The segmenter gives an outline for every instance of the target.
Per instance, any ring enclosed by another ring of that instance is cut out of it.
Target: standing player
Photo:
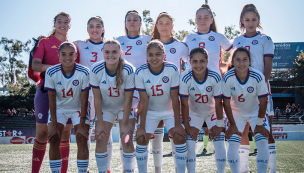
[[[252,129],[258,150],[257,159],[257,171],[258,173],[267,171],[269,156],[268,144],[269,126],[267,121],[264,122],[267,106],[267,98],[268,92],[264,76],[261,72],[249,66],[251,61],[250,52],[246,49],[241,47],[234,52],[232,58],[232,69],[227,72],[223,77],[222,84],[222,90],[224,98],[224,109],[230,124],[229,128],[226,132],[226,136],[228,140],[228,148],[227,157],[232,173],[240,173],[240,161],[239,150],[241,139],[241,135],[247,122],[249,123]]]
[[[100,61],[105,59],[104,58],[102,52],[103,47],[104,43],[104,36],[105,32],[104,27],[104,23],[101,17],[100,16],[96,16],[90,18],[87,23],[87,31],[89,35],[89,39],[85,41],[75,41],[74,43],[76,46],[79,53],[78,52],[79,59],[79,63],[89,68],[91,68],[93,64]],[[90,111],[90,126],[88,142],[88,147],[90,150],[91,138],[92,128],[94,125],[95,112],[94,103],[93,92],[89,90],[89,94],[88,107]],[[112,146],[112,137],[110,133],[107,147],[108,155],[108,170],[110,170],[112,154],[113,147]]]
[[[54,18],[54,28],[51,32],[49,37],[42,38],[35,49],[32,62],[32,69],[37,72],[41,72],[43,74],[50,67],[59,63],[58,53],[58,49],[62,42],[67,41],[68,31],[70,29],[70,25],[71,19],[70,15],[64,12],[59,12]],[[32,163],[32,173],[38,173],[40,169],[45,153],[48,138],[47,137],[48,132],[47,121],[47,117],[49,109],[49,101],[48,94],[46,90],[44,90],[44,79],[40,80],[40,81],[36,91],[34,102],[35,107],[36,125],[36,138],[34,142],[33,148]],[[61,138],[61,144],[60,146],[61,156],[63,159],[62,163],[61,172],[63,173],[67,172],[68,166],[69,154],[70,146],[69,141],[70,137],[70,133],[72,126],[71,121],[69,120],[63,131]]]
[[[269,95],[268,96],[267,114],[269,118],[271,125],[274,114],[273,108],[273,104],[269,82],[270,75],[272,70],[272,66],[274,54],[274,46],[273,42],[271,38],[257,31],[257,28],[262,29],[260,21],[260,16],[258,11],[253,4],[246,4],[243,9],[240,16],[240,28],[243,33],[245,31],[244,35],[235,38],[234,43],[235,47],[244,47],[250,51],[252,61],[251,66],[259,71],[264,74],[265,78],[265,82],[267,83]],[[249,171],[248,166],[249,149],[248,128],[246,133],[244,133],[243,136],[247,140],[242,140],[241,145],[240,151],[241,161],[241,172]],[[274,139],[272,135],[272,129],[270,125],[270,135],[268,141],[270,155],[269,159],[270,173],[276,172],[276,152],[275,143]],[[246,127],[249,128],[249,126]]]
[[[108,154],[106,145],[114,122],[117,116],[118,116],[122,141],[123,151],[123,159],[126,172],[134,172],[135,158],[134,146],[132,140],[125,141],[125,136],[132,138],[135,120],[136,118],[131,110],[134,87],[134,67],[129,63],[121,58],[122,52],[119,42],[115,40],[109,40],[104,43],[103,52],[104,60],[93,65],[90,74],[90,84],[93,88],[94,100],[94,104],[97,118],[95,131],[96,141],[96,148],[95,153],[98,170],[100,172],[107,172],[107,160]]]
[[[89,69],[84,66],[75,63],[77,55],[76,48],[74,44],[67,42],[63,42],[59,48],[59,54],[60,64],[54,66],[47,69],[45,80],[45,89],[48,90],[50,110],[50,114],[48,122],[48,135],[50,146],[49,153],[51,172],[60,172],[61,168],[62,158],[60,152],[60,144],[62,133],[68,119],[72,119],[76,134],[76,138],[78,150],[77,155],[77,162],[78,172],[86,172],[89,164],[89,154],[87,142],[89,127],[89,118],[87,114],[89,84]]]
[[[214,17],[209,5],[202,5],[202,7],[197,10],[196,13],[195,23],[197,24],[197,33],[190,34],[185,37],[184,42],[189,46],[189,52],[196,47],[200,47],[205,48],[208,52],[209,57],[208,68],[215,70],[217,73],[221,74],[220,68],[221,58],[221,49],[224,49],[226,51],[230,51],[233,46],[227,38],[222,34],[217,32],[217,29]],[[204,148],[203,153],[207,153],[207,146],[209,138],[209,132],[205,122],[203,126],[205,134],[203,139],[204,143]]]
[[[180,76],[180,83],[179,94],[181,98],[181,106],[183,121],[187,134],[186,142],[188,150],[187,161],[187,168],[189,173],[195,173],[196,157],[195,148],[199,132],[204,122],[206,122],[214,137],[215,157],[217,168],[217,172],[224,173],[226,164],[226,151],[224,139],[224,125],[222,101],[221,80],[220,74],[207,67],[208,61],[208,52],[203,48],[194,48],[190,54],[190,63],[192,68],[185,70]]]
[[[158,16],[152,31],[152,40],[156,39],[160,41],[164,44],[165,52],[165,61],[171,62],[178,67],[180,74],[182,70],[182,61],[187,62],[188,56],[189,58],[188,48],[186,44],[176,39],[173,34],[173,29],[174,25],[172,16],[165,12],[161,12]],[[154,133],[155,138],[152,141],[152,154],[153,152],[155,171],[156,173],[161,172],[162,159],[163,155],[163,132],[164,124],[162,120]],[[174,144],[170,136],[169,137],[173,151],[172,150],[172,154],[175,164]]]
[[[180,123],[180,109],[178,97],[179,79],[179,75],[178,68],[173,64],[169,62],[164,62],[164,47],[162,43],[158,41],[151,41],[147,47],[147,59],[148,63],[141,66],[136,70],[135,76],[136,88],[139,92],[140,96],[140,104],[142,105],[142,109],[140,112],[140,126],[137,130],[136,137],[137,142],[136,153],[138,167],[139,173],[146,173],[148,164],[148,148],[149,140],[155,131],[160,121],[163,120],[167,128],[173,139],[175,146],[177,172],[185,172],[187,154],[186,137],[185,131]]]
[[[146,45],[150,42],[151,38],[150,36],[142,35],[140,35],[142,22],[142,19],[139,13],[135,10],[131,10],[126,13],[125,20],[125,36],[122,36],[116,39],[120,42],[122,51],[123,51],[122,58],[126,60],[136,67],[137,68],[141,65],[145,63],[146,63]],[[139,95],[137,91],[134,91],[133,104],[131,108],[135,110],[139,101]],[[121,159],[123,168],[124,170],[123,155],[121,141],[120,142],[120,149]],[[163,134],[163,130],[162,133],[156,134],[155,137],[157,138],[161,138],[162,140]],[[134,124],[132,127],[135,126],[135,121]],[[160,133],[162,129],[161,128]]]

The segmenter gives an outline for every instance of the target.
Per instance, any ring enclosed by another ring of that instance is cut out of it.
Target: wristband
[[[222,120],[217,120],[216,126],[217,125],[219,127],[223,127],[224,125],[223,126],[224,120],[225,119],[220,119]]]
[[[263,125],[263,122],[264,118],[258,118],[257,120],[257,124],[255,125]]]

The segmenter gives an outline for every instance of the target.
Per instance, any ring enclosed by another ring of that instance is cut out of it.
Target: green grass
[[[1,158],[0,163],[0,172],[16,173],[19,172],[31,172],[31,168],[32,144],[22,144],[18,145],[0,145],[0,154]],[[278,141],[276,145],[277,149],[277,172],[281,173],[285,173],[304,172],[304,141]],[[209,152],[204,156],[198,154],[197,161],[197,165],[196,169],[198,173],[203,172],[216,172],[216,169],[213,151],[214,151],[213,146],[211,142],[209,142],[207,150]],[[118,143],[114,143],[113,148],[113,156],[111,166],[111,173],[117,173],[121,172],[120,156]],[[68,172],[77,172],[76,158],[76,154],[77,148],[76,144],[71,144],[71,148],[69,165]],[[174,169],[172,157],[163,157],[163,172],[165,173],[169,172],[173,173]],[[97,168],[94,153],[95,144],[92,144],[90,152],[90,163],[89,167],[92,172],[97,172]],[[41,173],[50,172],[48,154],[48,149],[47,149],[45,157],[41,167]],[[252,172],[256,172],[255,163],[256,158],[255,154],[249,157],[249,166]],[[153,163],[153,156],[149,153],[149,172],[154,172]],[[168,154],[171,150],[169,142],[164,142],[164,154]],[[231,172],[227,163],[226,171]],[[200,148],[197,154],[201,153],[203,148]],[[197,146],[202,146],[200,141]],[[253,147],[250,150],[251,154],[253,151]]]

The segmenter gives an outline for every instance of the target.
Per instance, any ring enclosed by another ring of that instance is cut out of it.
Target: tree
[[[232,26],[227,26],[225,27],[225,31],[224,35],[230,40],[232,40],[236,37],[239,36],[240,33],[241,32],[235,29],[235,25],[230,25]],[[222,53],[224,53],[224,57],[223,58],[224,62],[228,62],[230,56],[231,56],[230,52],[223,51],[225,52]]]
[[[154,24],[154,20],[150,17],[150,10],[144,10],[143,13],[143,21],[145,24],[145,28],[142,28],[141,32],[145,35],[151,35],[153,28]]]
[[[1,42],[0,40],[0,45],[2,45],[4,52],[5,52],[3,56],[0,56],[1,74],[0,73],[1,81],[3,80],[3,73],[7,74],[9,75],[5,75],[5,79],[4,79],[6,83],[14,83],[14,76],[13,72],[15,69],[16,82],[21,83],[26,83],[27,81],[27,65],[21,60],[16,59],[20,57],[22,52],[29,52],[29,48],[28,45],[32,42],[29,40],[24,43],[18,40],[8,39],[6,37],[2,37]],[[3,69],[4,68],[7,70],[3,71]]]
[[[299,87],[296,88],[296,92],[300,94],[303,98],[304,96],[304,79],[303,81],[304,77],[304,52],[301,50],[299,53],[299,54],[295,60],[295,85]]]

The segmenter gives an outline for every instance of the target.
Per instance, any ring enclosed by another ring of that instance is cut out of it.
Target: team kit
[[[92,129],[95,122],[95,137],[96,141],[95,156],[99,173],[111,173],[112,145],[111,129],[115,121],[119,121],[122,172],[134,172],[136,166],[139,173],[148,173],[148,160],[150,141],[152,146],[154,171],[158,173],[162,172],[164,125],[167,130],[171,144],[173,160],[172,171],[179,173],[187,172],[191,173],[200,172],[196,165],[205,163],[196,163],[196,149],[199,132],[203,125],[208,128],[214,145],[217,173],[225,173],[227,161],[232,173],[251,172],[248,166],[249,150],[248,132],[250,128],[258,150],[256,164],[256,172],[263,173],[269,169],[271,173],[276,172],[276,151],[271,129],[273,110],[269,81],[274,53],[274,44],[270,37],[261,33],[260,15],[254,4],[246,4],[240,13],[240,29],[243,33],[231,42],[222,34],[217,32],[214,16],[208,5],[203,5],[195,12],[197,31],[186,36],[183,41],[176,39],[173,33],[173,18],[166,12],[159,13],[150,36],[141,34],[142,16],[135,10],[128,11],[125,17],[125,35],[113,40],[104,40],[105,26],[101,17],[97,16],[91,17],[87,23],[88,40],[82,41],[68,42],[68,34],[72,17],[63,11],[54,16],[53,29],[48,37],[40,37],[33,50],[29,65],[33,73],[28,75],[39,83],[35,96],[36,128],[36,137],[33,147],[32,172],[39,172],[45,154],[47,143],[49,143],[49,162],[52,173],[67,173],[70,147],[69,141],[71,128],[74,127],[77,145],[77,162],[78,172],[89,172],[89,154]],[[231,53],[228,64],[222,64],[223,50]],[[136,127],[136,145],[133,144],[133,134]],[[224,141],[228,143],[227,149]]]

